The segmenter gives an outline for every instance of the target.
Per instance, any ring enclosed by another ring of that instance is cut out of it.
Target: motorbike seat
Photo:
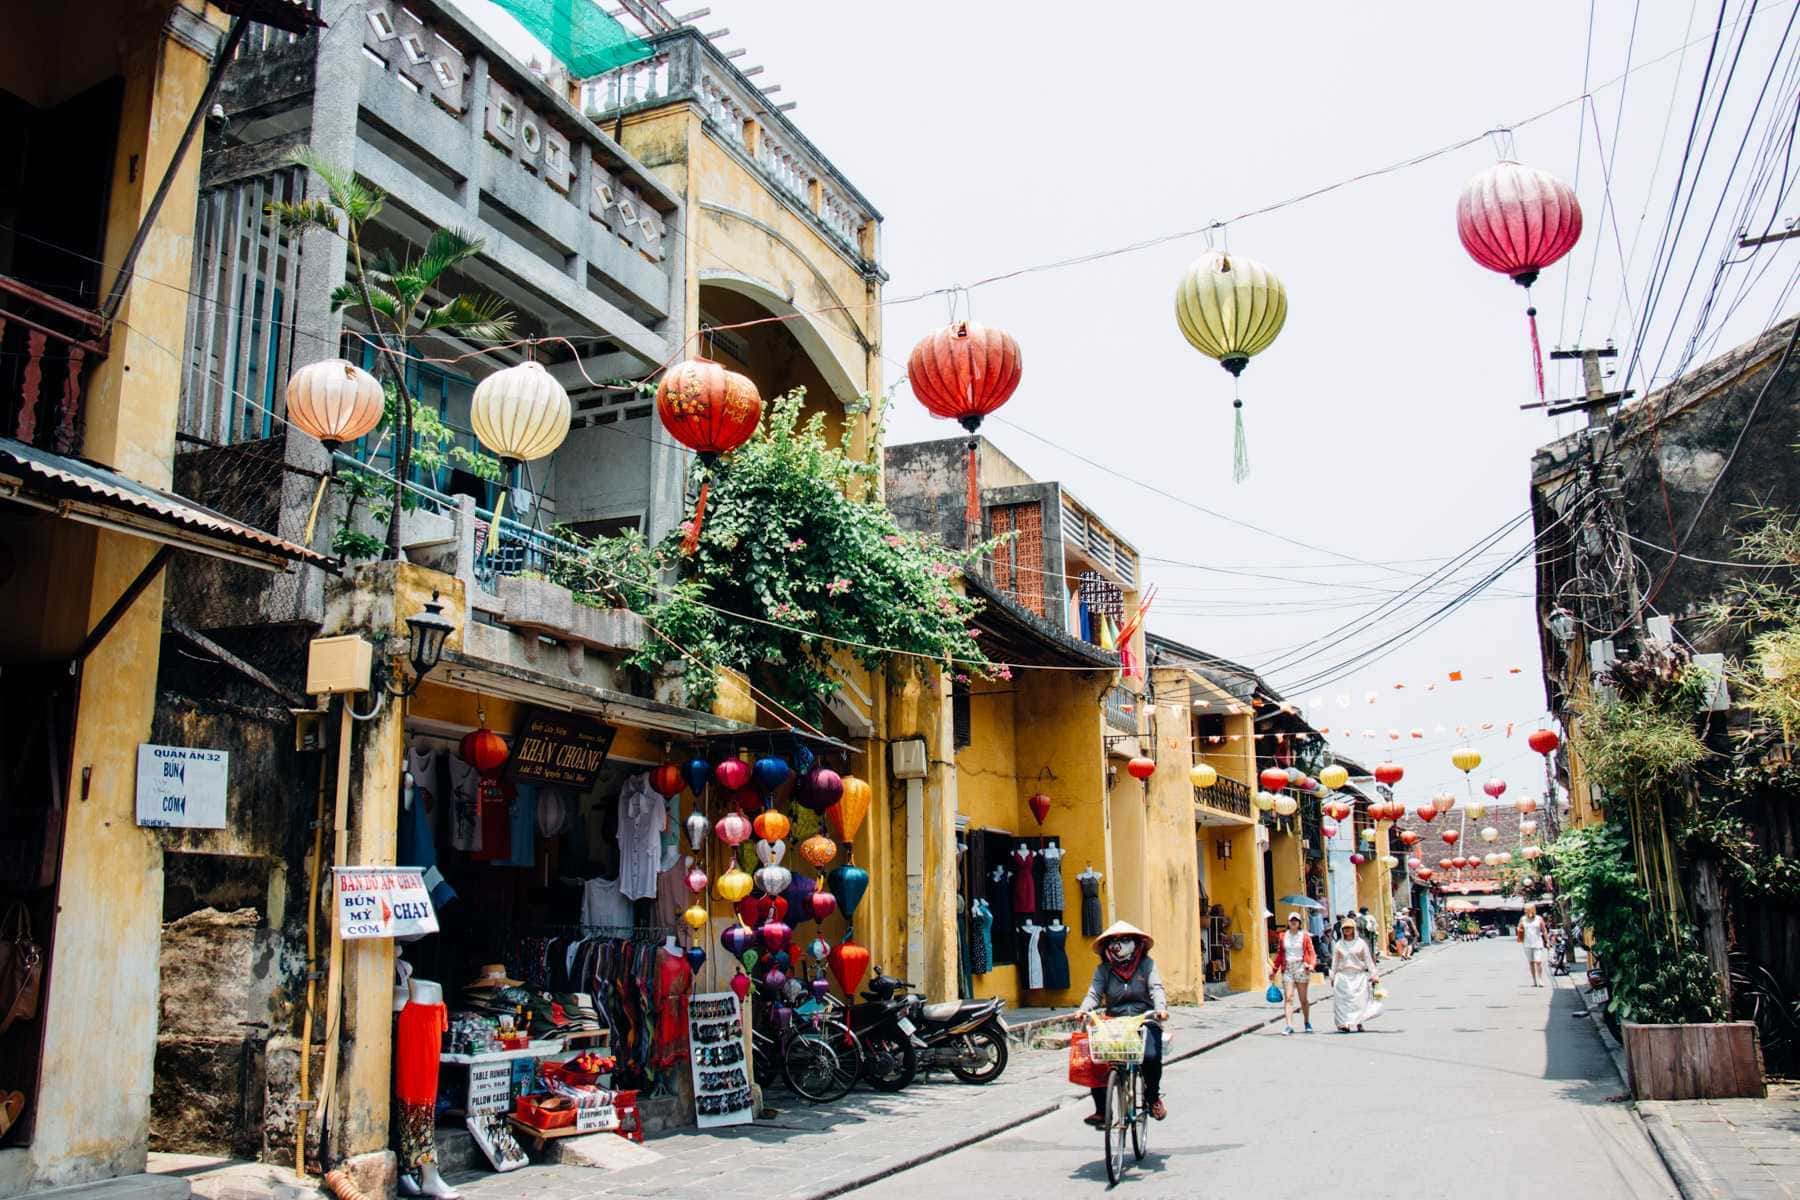
[[[922,1010],[924,1017],[928,1020],[938,1022],[945,1022],[953,1020],[963,1011],[964,1005],[962,1001],[953,1000],[944,1002],[925,1004]]]

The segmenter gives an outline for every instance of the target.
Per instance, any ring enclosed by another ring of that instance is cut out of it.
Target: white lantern
[[[540,363],[529,361],[492,373],[476,387],[471,403],[470,418],[473,430],[483,446],[508,465],[545,457],[561,445],[570,429],[572,410],[567,392]]]
[[[1523,857],[1528,861],[1537,859],[1542,853],[1541,847],[1533,846],[1525,846],[1521,852]]]
[[[1399,860],[1391,854],[1379,856],[1378,861],[1383,868],[1391,870],[1398,865]]]
[[[1272,811],[1276,803],[1275,796],[1265,791],[1260,790],[1255,793],[1252,804],[1260,811]]]
[[[781,896],[792,883],[792,874],[789,869],[778,865],[764,865],[755,872],[755,881],[767,896]]]
[[[1376,832],[1374,828],[1370,827],[1365,827],[1360,832],[1361,841],[1373,843],[1376,839]]]
[[[1483,856],[1483,861],[1485,865],[1491,868],[1499,865],[1501,860],[1499,854],[1495,852],[1490,852]]]
[[[1492,843],[1498,840],[1499,834],[1497,828],[1490,826],[1485,826],[1480,831],[1480,837],[1485,842]]]
[[[1511,862],[1513,857],[1511,851],[1503,851],[1499,852],[1499,860],[1503,865]]]
[[[1290,794],[1284,792],[1277,795],[1273,802],[1273,811],[1278,815],[1284,817],[1291,816],[1297,811],[1298,801]]]
[[[1423,859],[1415,855],[1407,860],[1407,864],[1410,869],[1416,871],[1421,869],[1424,865]]]
[[[285,395],[288,422],[296,428],[321,442],[328,451],[366,435],[380,423],[384,412],[384,392],[378,381],[368,372],[345,359],[335,358],[312,363],[294,372],[287,385]]]
[[[688,817],[685,825],[690,847],[694,852],[700,850],[706,834],[710,827],[710,823],[704,813],[697,809]]]
[[[1522,835],[1528,837],[1533,835],[1537,832],[1538,825],[1537,821],[1528,820],[1520,822],[1520,831]]]

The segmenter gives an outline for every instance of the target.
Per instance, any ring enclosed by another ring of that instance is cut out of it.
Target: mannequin
[[[441,985],[414,977],[408,979],[408,1000],[399,1013],[395,1043],[396,1097],[400,1107],[400,1189],[403,1194],[431,1196],[443,1200],[457,1200],[459,1194],[443,1179],[437,1166],[434,1133],[441,1039],[449,1024]]]

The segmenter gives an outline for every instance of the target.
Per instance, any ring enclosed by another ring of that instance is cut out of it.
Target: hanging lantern
[[[808,905],[815,921],[822,922],[836,912],[838,907],[837,898],[828,890],[821,889],[813,892],[808,901]]]
[[[1372,843],[1376,840],[1377,835],[1375,828],[1365,827],[1360,832],[1360,837],[1362,841]]]
[[[1022,377],[1022,359],[1017,342],[1006,332],[963,320],[927,335],[914,346],[909,357],[907,378],[918,401],[935,417],[957,421],[968,433],[965,526],[970,547],[977,539],[981,524],[977,432],[984,418],[1010,400]]]
[[[707,908],[696,904],[686,909],[683,914],[683,920],[691,928],[697,930],[704,927],[709,920]]]
[[[1349,860],[1353,866],[1361,866],[1369,860],[1361,852],[1352,852],[1349,857]]]
[[[1399,839],[1403,844],[1409,847],[1415,845],[1421,840],[1419,835],[1415,830],[1408,829],[1400,832]]]
[[[1492,843],[1498,840],[1499,834],[1497,829],[1492,826],[1486,826],[1481,829],[1480,834],[1481,840],[1488,843]]]
[[[1439,813],[1435,803],[1427,802],[1418,807],[1415,811],[1418,818],[1427,823],[1432,822]]]
[[[1497,800],[1507,791],[1507,785],[1504,780],[1496,777],[1484,782],[1482,791],[1491,798]]]
[[[820,765],[803,774],[798,781],[795,792],[798,802],[811,811],[821,813],[837,802],[842,795],[843,783],[841,776],[830,768]]]
[[[758,931],[758,935],[764,947],[773,954],[785,951],[792,933],[791,927],[778,920],[772,920],[762,925]]]
[[[809,944],[807,948],[807,954],[814,962],[823,965],[827,960],[832,946],[822,937],[815,937]]]
[[[1319,772],[1319,781],[1326,787],[1334,791],[1345,786],[1349,779],[1349,771],[1341,765],[1333,763]]]
[[[704,813],[696,809],[687,818],[685,824],[690,849],[696,852],[700,850],[710,823]]]
[[[1027,805],[1039,826],[1042,826],[1052,806],[1051,798],[1043,793],[1036,793],[1027,798]]]
[[[528,361],[492,373],[477,385],[470,402],[470,425],[481,444],[498,458],[507,474],[520,463],[543,458],[559,448],[570,430],[572,411],[570,399],[561,384],[537,361]],[[488,541],[489,553],[496,547],[508,488],[500,487]]]
[[[751,784],[757,791],[767,796],[779,789],[788,779],[792,773],[787,761],[771,754],[757,759],[752,769]]]
[[[782,896],[785,910],[783,918],[796,927],[811,918],[810,898],[819,885],[817,880],[812,877],[795,873]]]
[[[1526,860],[1534,860],[1541,856],[1542,852],[1541,848],[1534,845],[1523,847],[1521,853]]]
[[[1193,764],[1189,773],[1191,785],[1196,788],[1205,789],[1213,787],[1217,782],[1219,777],[1216,768],[1205,762]]]
[[[1269,347],[1281,331],[1287,314],[1287,296],[1281,281],[1262,264],[1244,257],[1211,250],[1189,266],[1177,288],[1176,318],[1184,338],[1200,352],[1217,360],[1236,380],[1252,357]],[[1248,478],[1249,468],[1240,396],[1234,395],[1234,481],[1241,483]]]
[[[689,869],[685,877],[685,884],[690,892],[697,895],[704,892],[709,882],[709,878],[704,869],[696,865]]]
[[[1435,873],[1431,868],[1419,868],[1416,873],[1418,878],[1423,882],[1428,882],[1434,877]]]
[[[1501,865],[1509,864],[1512,860],[1512,852],[1505,850],[1501,850],[1498,855]]]
[[[739,957],[756,943],[756,934],[749,928],[740,922],[732,925],[720,933],[720,943],[734,958]]]
[[[1316,792],[1319,786],[1318,781],[1309,776],[1303,774],[1296,785],[1301,790],[1308,793]]]
[[[1538,806],[1538,802],[1536,798],[1531,796],[1524,796],[1518,800],[1516,806],[1518,811],[1522,814],[1527,814],[1535,812]]]
[[[683,768],[673,763],[663,763],[649,771],[649,782],[652,789],[666,799],[677,796],[686,786]]]
[[[1284,792],[1276,796],[1273,810],[1278,816],[1285,817],[1292,816],[1298,809],[1298,800],[1290,794]]]
[[[1270,792],[1277,792],[1287,787],[1289,783],[1286,771],[1275,767],[1270,767],[1261,771],[1258,778],[1262,788]]]
[[[1453,847],[1459,839],[1460,835],[1458,830],[1452,829],[1444,829],[1440,835],[1445,844]]]
[[[1451,753],[1451,763],[1459,770],[1467,774],[1471,772],[1481,764],[1482,758],[1478,752],[1468,747],[1460,747]]]
[[[1524,820],[1520,822],[1520,832],[1522,837],[1530,837],[1536,834],[1538,827],[1538,823],[1534,820]]]
[[[1340,827],[1334,822],[1328,820],[1321,822],[1321,831],[1324,838],[1331,839],[1336,837]]]
[[[821,833],[805,840],[800,847],[801,856],[811,865],[816,868],[822,868],[836,857],[837,849],[836,843]]]
[[[1445,870],[1452,869],[1455,865],[1456,860],[1452,858],[1446,857],[1438,859],[1438,867]]]
[[[1156,767],[1155,761],[1147,757],[1139,755],[1130,759],[1127,764],[1127,771],[1135,779],[1146,784],[1150,777],[1155,773]]]
[[[696,756],[690,759],[683,770],[685,781],[690,791],[697,801],[702,798],[708,782],[712,775],[712,766],[705,758]]]
[[[472,767],[482,776],[492,778],[498,773],[508,760],[509,750],[505,740],[484,726],[464,735],[460,742],[459,755],[466,764]]]
[[[867,970],[870,959],[870,951],[847,938],[840,944],[832,948],[828,956],[829,969],[847,998],[853,997]]]
[[[1456,800],[1454,794],[1447,792],[1441,792],[1433,797],[1433,803],[1440,814],[1446,814],[1454,807]]]
[[[1341,801],[1333,801],[1324,806],[1325,813],[1340,822],[1348,818],[1352,810],[1351,805]]]
[[[1561,743],[1560,737],[1556,731],[1548,729],[1533,730],[1528,736],[1527,743],[1532,750],[1546,757],[1556,752]]]
[[[872,791],[868,783],[855,776],[843,776],[843,791],[837,803],[826,810],[826,818],[838,842],[847,844],[853,842],[869,810],[872,799]]]
[[[1391,787],[1400,782],[1405,773],[1403,767],[1396,763],[1389,761],[1376,764],[1373,774],[1378,783]]]
[[[1255,809],[1265,812],[1272,811],[1274,806],[1274,798],[1272,794],[1259,789],[1252,797],[1252,804]]]
[[[785,854],[786,844],[784,840],[778,840],[759,839],[756,844],[755,850],[759,863],[764,866],[776,865],[780,863]]]
[[[834,869],[826,876],[830,893],[835,896],[839,907],[847,920],[852,919],[868,887],[869,876],[867,871],[852,864],[847,864]]]
[[[384,414],[384,393],[381,384],[370,373],[342,358],[317,361],[294,372],[285,389],[288,422],[295,428],[321,442],[328,451],[335,451],[340,445],[357,440],[378,426]]]
[[[753,828],[758,838],[768,842],[776,842],[784,839],[791,830],[791,822],[785,814],[775,809],[769,809],[755,816]]]
[[[728,801],[748,820],[752,820],[764,810],[763,799],[754,788],[746,786],[735,791],[728,796]]]
[[[753,435],[763,412],[763,402],[754,383],[744,375],[733,372],[710,360],[692,359],[678,364],[665,373],[657,391],[656,408],[661,425],[680,443],[697,454],[703,473],[694,515],[683,543],[684,553],[692,554],[697,547],[704,521],[712,468],[719,457],[738,448]]]
[[[1485,865],[1490,868],[1497,867],[1500,863],[1501,859],[1499,854],[1495,852],[1489,852],[1484,855],[1482,860]]]
[[[722,842],[729,846],[738,846],[748,839],[752,831],[751,824],[739,812],[728,812],[714,825],[715,833]]]
[[[793,879],[792,873],[788,868],[774,864],[761,866],[755,873],[755,883],[767,894],[773,897],[778,897],[787,890]]]
[[[1469,820],[1479,821],[1485,816],[1486,804],[1481,801],[1472,801],[1466,806],[1467,816]]]
[[[1379,856],[1378,861],[1379,865],[1386,869],[1391,870],[1397,866],[1399,861],[1396,856],[1389,854]]]
[[[718,877],[714,885],[716,893],[723,899],[734,904],[745,899],[752,891],[754,882],[750,875],[734,864],[725,873]]]
[[[740,758],[726,758],[714,767],[714,778],[726,792],[735,792],[743,788],[748,784],[751,773],[751,766]]]
[[[686,959],[691,973],[697,973],[707,960],[706,952],[698,946],[692,946],[687,949],[684,956]]]
[[[1558,177],[1505,159],[1475,176],[1465,186],[1457,207],[1457,231],[1465,249],[1479,265],[1506,275],[1527,290],[1527,315],[1538,399],[1545,399],[1543,370],[1535,310],[1528,291],[1542,270],[1557,262],[1574,247],[1582,232],[1582,211],[1572,187]]]

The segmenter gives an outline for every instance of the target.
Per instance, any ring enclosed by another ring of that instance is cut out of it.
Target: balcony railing
[[[1210,787],[1194,787],[1195,802],[1215,810],[1246,818],[1253,816],[1251,788],[1239,781],[1221,776]]]
[[[80,447],[83,391],[86,372],[107,353],[102,321],[97,313],[75,306],[12,278],[0,274],[0,406],[0,433],[28,444],[63,454],[73,453]]]
[[[1117,733],[1136,736],[1140,732],[1137,714],[1138,697],[1134,691],[1115,685],[1106,692],[1103,705],[1107,727]]]

